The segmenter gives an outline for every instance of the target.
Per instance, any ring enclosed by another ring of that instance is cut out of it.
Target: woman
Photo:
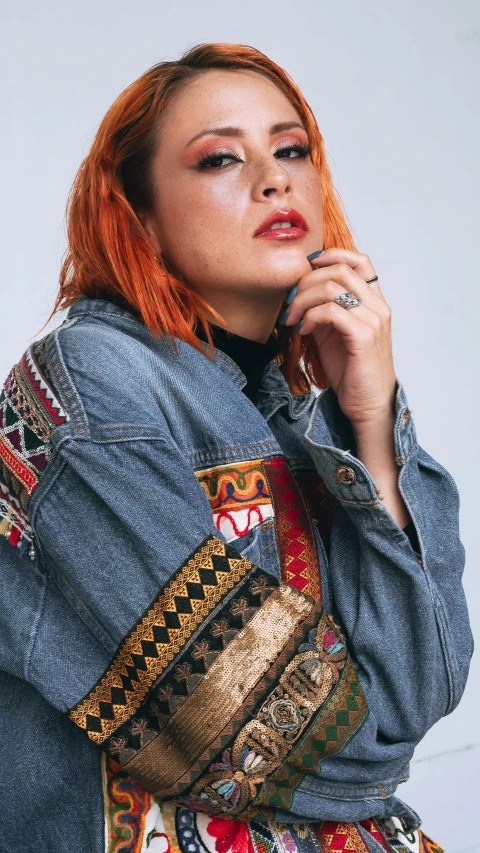
[[[74,183],[68,213],[69,242],[56,308],[70,308],[64,324],[31,346],[7,379],[0,403],[3,747],[5,805],[1,851],[227,851],[441,850],[420,831],[418,814],[394,795],[418,743],[434,723],[457,706],[465,686],[472,646],[461,580],[464,556],[458,533],[458,494],[451,476],[418,445],[405,391],[394,373],[389,311],[370,259],[356,251],[336,197],[315,118],[288,74],[248,45],[208,44],[195,47],[178,61],[159,63],[123,92],[107,113]]]

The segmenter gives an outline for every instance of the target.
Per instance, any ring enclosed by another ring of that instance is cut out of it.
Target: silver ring
[[[340,294],[335,298],[335,302],[339,305],[343,307],[348,310],[352,308],[356,307],[362,304],[362,301],[351,292],[347,291]]]

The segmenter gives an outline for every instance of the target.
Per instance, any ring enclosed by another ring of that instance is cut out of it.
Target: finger
[[[376,272],[368,255],[341,248],[334,247],[324,250],[322,255],[312,259],[310,262],[317,270],[333,264],[346,264],[357,273],[365,281],[376,277]],[[370,284],[372,291],[383,298],[378,281]]]
[[[305,327],[304,321],[306,316],[312,316],[312,310],[321,306],[332,305],[348,313],[354,310],[355,314],[354,320],[370,327],[376,335],[380,335],[385,325],[383,317],[362,302],[360,305],[356,305],[352,308],[348,308],[335,302],[335,296],[331,299],[321,298],[313,303],[299,318],[302,322],[302,332]],[[336,296],[346,291],[333,282],[337,289]]]
[[[376,337],[377,332],[373,326],[366,323],[359,317],[359,308],[347,310],[333,302],[328,302],[309,309],[304,316],[299,334],[307,335],[320,328],[330,325],[334,327],[343,337],[348,350],[352,352],[362,347],[370,347]]]
[[[349,291],[361,299],[363,305],[376,313],[381,319],[389,319],[390,310],[385,300],[379,298],[359,275],[345,264],[338,264],[322,270],[316,270],[306,274],[298,285],[299,289],[289,308],[285,325],[296,324],[305,311],[317,304],[322,304],[328,301],[333,301],[341,293]]]

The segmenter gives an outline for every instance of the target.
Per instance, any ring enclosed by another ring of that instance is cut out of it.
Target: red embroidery
[[[255,853],[251,839],[248,824],[240,821],[235,821],[219,818],[213,818],[208,825],[207,830],[208,834],[215,838],[215,847],[216,853]]]

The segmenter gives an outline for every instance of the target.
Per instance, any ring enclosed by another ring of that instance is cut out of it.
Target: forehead
[[[166,108],[161,121],[160,138],[166,138],[173,133],[179,142],[179,137],[185,137],[185,141],[198,132],[211,126],[234,124],[242,124],[246,128],[264,126],[266,131],[273,122],[301,119],[296,110],[284,94],[273,81],[258,73],[248,70],[235,70],[211,69],[182,87],[174,96]],[[161,129],[169,131],[164,135]]]

